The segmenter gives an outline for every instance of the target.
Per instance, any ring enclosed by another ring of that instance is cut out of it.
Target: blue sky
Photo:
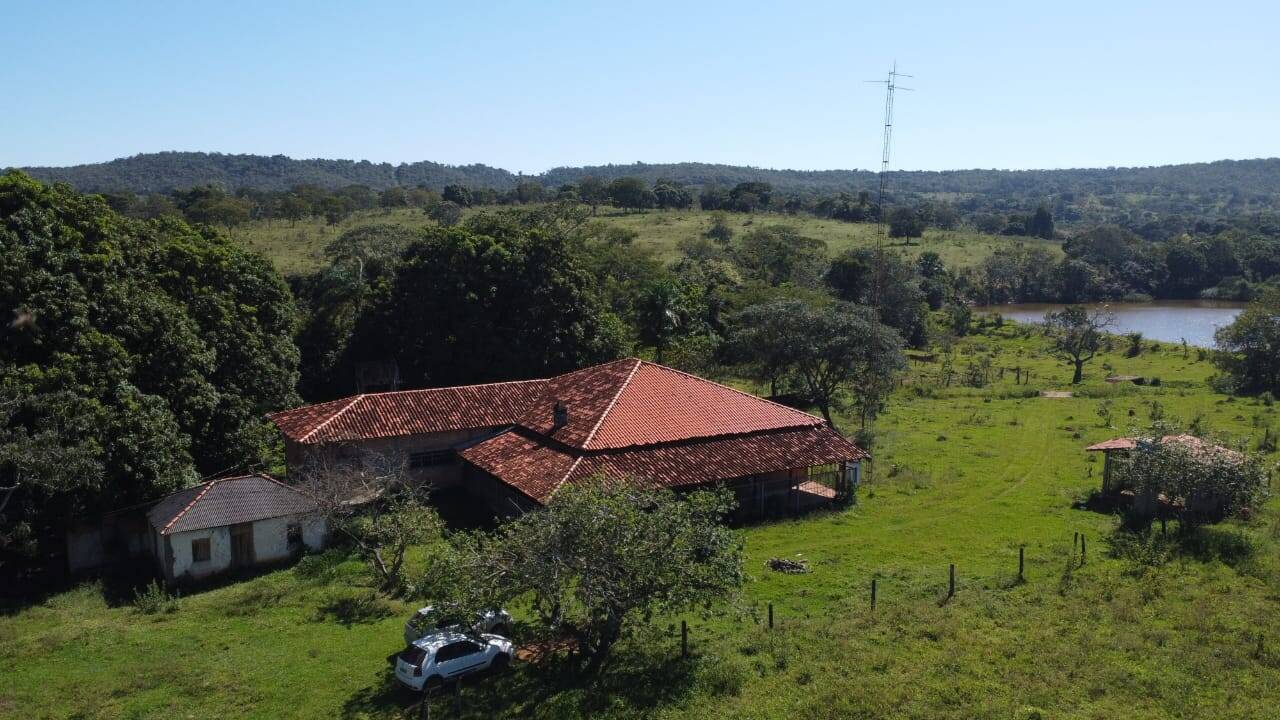
[[[0,166],[76,164],[159,150],[198,150],[390,161],[479,162],[532,173],[562,164],[697,161],[797,168],[873,168],[879,164],[882,87],[862,81],[882,77],[895,58],[917,92],[899,95],[893,166],[904,169],[1081,167],[1160,164],[1280,155],[1280,6],[1266,2],[755,3],[399,2],[40,3],[0,0],[0,89]]]

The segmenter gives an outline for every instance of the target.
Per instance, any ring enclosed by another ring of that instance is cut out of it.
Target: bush
[[[141,590],[135,590],[133,606],[140,613],[149,615],[161,613],[169,614],[174,612],[179,608],[180,600],[178,595],[169,593],[163,585],[157,580],[153,580]]]

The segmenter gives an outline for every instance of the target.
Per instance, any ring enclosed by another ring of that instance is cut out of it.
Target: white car
[[[445,631],[431,634],[416,640],[396,657],[395,673],[398,681],[412,690],[419,691],[434,689],[451,680],[473,673],[489,669],[501,670],[509,664],[514,653],[514,646],[511,641],[498,635],[486,634],[475,637],[453,631]]]
[[[452,621],[443,610],[434,606],[428,606],[420,609],[406,622],[404,630],[404,640],[407,645],[411,645],[418,639],[429,633],[446,630],[462,632],[464,628],[459,624]],[[491,633],[502,635],[509,635],[512,619],[505,611],[500,609],[488,611],[481,615],[472,626],[472,631],[478,634]]]

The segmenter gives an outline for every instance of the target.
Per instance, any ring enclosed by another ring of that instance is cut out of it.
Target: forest
[[[589,178],[607,183],[623,178],[637,178],[650,186],[663,179],[701,190],[729,190],[744,183],[764,183],[776,190],[779,210],[789,202],[814,205],[828,199],[874,192],[879,184],[873,171],[845,170],[799,171],[697,163],[611,165],[552,169],[537,175],[524,175],[482,165],[451,166],[428,162],[398,164],[212,153],[170,152],[137,155],[104,163],[64,167],[36,167],[23,169],[38,180],[67,182],[84,192],[126,192],[142,195],[216,185],[227,191],[286,191],[300,185],[332,190],[359,185],[375,192],[395,187],[440,190],[451,184],[504,192],[534,184],[551,193],[566,185],[580,185]],[[1088,226],[1104,223],[1123,225],[1150,239],[1164,239],[1185,232],[1220,226],[1226,218],[1277,228],[1276,212],[1280,209],[1280,158],[1147,167],[1008,171],[989,169],[941,171],[893,171],[889,185],[892,203],[901,207],[948,203],[966,221],[987,232],[1003,232],[1010,215],[1028,215],[1045,204],[1061,225]]]

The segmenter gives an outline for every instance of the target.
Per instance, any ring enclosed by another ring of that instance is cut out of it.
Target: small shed
[[[1104,465],[1101,492],[1106,495],[1133,495],[1134,509],[1141,514],[1151,515],[1161,504],[1181,508],[1187,503],[1187,499],[1135,494],[1133,488],[1123,487],[1119,478],[1114,477],[1113,456],[1126,455],[1138,447],[1138,438],[1122,437],[1101,442],[1087,447],[1086,451],[1104,453]],[[1160,437],[1159,444],[1179,444],[1197,458],[1206,458],[1211,456],[1224,457],[1233,461],[1240,461],[1244,457],[1238,452],[1209,442],[1191,434],[1179,434]],[[1217,502],[1215,498],[1192,498],[1193,509],[1211,511]]]
[[[257,474],[211,480],[173,493],[160,500],[147,514],[154,541],[155,554],[161,573],[167,582],[202,578],[228,571],[283,561],[308,549],[321,549],[325,543],[327,528],[315,502],[298,490],[264,474]]]

